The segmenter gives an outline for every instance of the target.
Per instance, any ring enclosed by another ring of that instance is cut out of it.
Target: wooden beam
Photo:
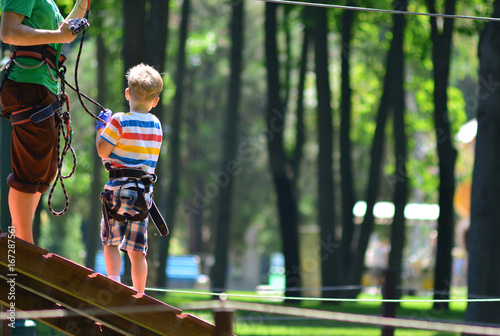
[[[50,253],[39,247],[16,238],[15,243],[15,263],[16,281],[23,285],[25,289],[38,295],[50,301],[58,302],[65,308],[78,313],[89,320],[95,321],[109,329],[128,335],[140,336],[144,335],[203,336],[213,335],[216,327],[204,321],[187,314],[182,314],[182,310],[168,305],[145,294],[142,298],[135,298],[136,291],[128,287],[58,255]],[[7,270],[9,266],[7,247],[8,243],[7,234],[0,234],[0,264]]]
[[[114,332],[108,328],[96,325],[94,321],[74,313],[58,305],[51,301],[37,295],[25,289],[17,284],[15,293],[16,301],[15,300],[17,315],[23,312],[38,311],[33,316],[28,318],[39,321],[54,329],[67,335],[87,335],[91,336],[104,335],[122,335],[124,334]],[[6,281],[0,281],[0,302],[5,305],[9,305],[10,301],[7,294],[9,289]],[[40,317],[39,314],[45,312],[58,311],[60,316],[48,317]],[[4,269],[0,268],[1,272]]]
[[[140,327],[129,321],[77,299],[63,292],[57,290],[19,273],[16,278],[16,295],[17,299],[16,306],[23,310],[44,310],[53,309],[66,312],[68,322],[65,322],[65,318],[61,318],[55,325],[50,318],[44,319],[37,319],[62,332],[69,331],[68,335],[78,335],[83,329],[84,333],[80,335],[86,335],[85,330],[93,328],[97,328],[102,332],[112,335],[130,335],[153,336],[158,334],[147,329]],[[36,306],[41,302],[47,302],[45,306]],[[4,274],[1,265],[0,267],[0,274]],[[22,290],[18,296],[18,289]],[[6,283],[6,281],[0,281],[2,283]],[[81,318],[81,323],[77,320]],[[33,301],[32,305],[29,301]]]

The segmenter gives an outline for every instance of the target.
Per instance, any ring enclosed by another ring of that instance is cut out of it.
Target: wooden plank
[[[40,255],[44,255],[48,253],[48,251],[47,250],[40,247],[32,244],[16,237],[15,240],[15,247],[21,247],[24,249],[31,250],[33,254],[34,253]],[[0,242],[1,242],[0,246],[3,246],[7,251],[8,245],[11,239],[8,238],[10,234],[6,233],[0,233]]]
[[[15,269],[19,276],[23,276],[27,286],[36,286],[41,293],[55,295],[71,307],[79,306],[93,307],[100,315],[109,316],[101,319],[104,324],[117,323],[124,327],[128,323],[138,329],[131,335],[140,335],[140,329],[147,330],[158,334],[175,336],[182,335],[213,335],[214,326],[204,321],[183,315],[181,310],[146,295],[141,298],[133,297],[136,291],[122,284],[116,282],[104,276],[64,258],[16,238],[15,243]],[[0,234],[0,265],[8,266],[7,249],[7,243],[8,239],[6,234]]]
[[[184,326],[180,335],[190,336],[205,335],[214,335],[216,327],[213,325],[197,317],[190,314],[182,314],[183,319],[184,323]],[[229,336],[230,334],[226,335]]]
[[[82,335],[89,336],[108,335],[119,336],[124,335],[102,326],[97,326],[94,321],[78,315],[60,306],[21,287],[16,286],[16,310],[25,312],[34,311],[47,311],[51,310],[66,311],[67,316],[49,317],[38,317],[34,316],[30,318],[45,324],[54,329],[67,335]],[[6,294],[8,289],[5,281],[0,281],[0,301],[4,304],[10,304]]]
[[[44,283],[38,281],[20,273],[16,277],[16,283],[21,286],[26,287],[34,293],[44,293],[37,296],[42,295],[52,301],[59,303],[58,309],[65,308],[74,313],[84,316],[92,322],[93,325],[96,321],[104,327],[99,328],[105,331],[108,329],[116,331],[121,335],[148,336],[159,335],[148,329],[136,325],[135,323],[118,316],[111,314],[107,311],[87,303],[78,299],[73,296],[48,286]],[[71,329],[77,331],[86,329],[82,328],[71,327]],[[86,323],[90,326],[90,321]],[[24,297],[21,297],[24,302]]]

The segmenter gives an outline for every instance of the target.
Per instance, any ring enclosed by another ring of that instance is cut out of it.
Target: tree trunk
[[[356,199],[354,193],[351,151],[351,139],[350,135],[351,127],[351,98],[352,94],[350,76],[351,47],[352,29],[355,17],[355,12],[350,10],[345,10],[342,15],[342,21],[341,80],[341,97],[340,156],[341,186],[342,228],[342,236],[340,248],[341,259],[343,262],[341,266],[342,284],[348,284],[348,276],[351,265],[351,250],[354,232],[353,211]],[[353,5],[350,0],[348,5]]]
[[[500,157],[497,152],[500,145],[500,95],[496,92],[500,86],[500,24],[492,22],[488,22],[481,34],[479,45],[479,58],[480,62],[479,75],[479,102],[477,114],[478,128],[476,141],[475,158],[471,196],[471,223],[469,239],[468,295],[470,299],[488,297],[500,297],[500,269],[497,264],[500,259],[500,245],[497,240],[500,235],[500,227],[497,222],[500,217],[500,208],[497,203],[500,198],[500,181],[498,172],[500,171]],[[466,313],[466,320],[470,322],[500,323],[500,302],[469,302]],[[500,0],[495,0],[493,17],[500,18]]]
[[[406,165],[407,159],[407,151],[406,126],[404,118],[405,106],[404,75],[404,53],[403,48],[404,34],[406,19],[405,15],[398,15],[394,17],[394,23],[392,47],[394,50],[394,57],[392,62],[394,69],[393,76],[391,76],[393,95],[393,117],[395,148],[395,158],[394,189],[393,200],[395,211],[393,221],[391,228],[391,248],[389,256],[388,268],[395,273],[396,287],[401,283],[401,275],[403,256],[403,252],[406,238],[405,229],[405,217],[404,213],[408,195],[408,181]],[[404,11],[407,10],[407,0],[395,0],[394,7]]]
[[[170,231],[170,235],[166,239],[162,239],[162,245],[160,249],[159,264],[159,269],[163,270],[166,269],[167,263],[168,251],[170,243],[170,238],[175,230],[175,212],[177,205],[177,201],[179,190],[180,168],[180,131],[183,97],[183,83],[185,70],[186,48],[186,43],[188,35],[188,25],[190,13],[190,0],[184,0],[182,4],[182,16],[180,24],[177,61],[176,67],[177,71],[175,78],[176,89],[172,114],[170,144],[169,148],[170,162],[170,174],[169,178],[170,182],[169,190],[165,208],[165,218]],[[158,272],[157,286],[162,287],[166,286],[166,278],[164,272]]]
[[[299,82],[297,91],[296,134],[296,141],[292,159],[293,181],[294,188],[296,188],[298,178],[303,155],[303,149],[305,141],[304,112],[304,95],[306,76],[309,53],[309,49],[311,30],[307,27],[305,27],[303,33],[303,37],[299,75]]]
[[[125,72],[131,67],[143,61],[145,26],[146,0],[123,0],[124,19],[123,36],[123,48],[124,70]],[[126,85],[126,80],[124,79],[125,87]]]
[[[453,19],[445,19],[442,33],[438,31],[436,18],[431,17],[431,27],[433,47],[434,79],[435,84],[434,95],[435,112],[434,116],[439,164],[439,202],[440,212],[438,220],[438,234],[435,269],[434,288],[434,300],[449,299],[449,295],[452,277],[452,251],[454,244],[454,218],[455,214],[453,203],[455,188],[455,165],[457,153],[453,145],[447,106],[448,97],[447,92],[449,78],[451,51],[452,47]],[[446,0],[446,14],[455,15],[455,6],[456,0]],[[435,302],[433,308],[448,309],[450,305],[446,302]],[[435,0],[428,0],[429,12],[435,13]]]
[[[335,203],[334,196],[333,163],[333,122],[331,105],[331,97],[328,66],[328,44],[327,40],[328,30],[328,22],[326,9],[319,7],[316,11],[316,25],[313,30],[315,51],[316,88],[318,96],[317,125],[319,150],[318,155],[318,199],[319,213],[318,220],[320,228],[320,252],[322,287],[332,287],[339,284],[338,279],[339,275],[337,270],[339,269],[336,247],[335,219],[334,208]],[[334,292],[323,289],[322,294],[323,297],[331,297]]]
[[[237,150],[240,94],[241,88],[242,57],[243,45],[243,0],[232,0],[232,17],[229,29],[231,33],[231,71],[228,92],[228,101],[225,119],[223,147],[224,145],[223,159],[216,180],[219,188],[218,209],[218,219],[216,227],[216,234],[215,263],[212,269],[211,275],[212,285],[215,291],[226,290],[226,279],[228,260],[228,252],[231,236],[230,234],[232,207],[233,190],[234,180],[241,169],[237,163]]]
[[[285,90],[283,102],[285,109],[288,109],[291,85],[292,56],[291,45],[290,19],[291,6],[282,6],[281,8],[283,12],[283,23],[282,25],[284,29],[285,39],[285,64],[284,69],[285,67],[284,92]]]
[[[365,197],[366,207],[366,212],[361,226],[361,230],[357,241],[354,259],[350,275],[350,284],[361,284],[361,279],[364,269],[364,261],[369,239],[373,230],[374,220],[373,209],[378,196],[381,174],[381,168],[385,143],[385,129],[390,109],[393,107],[394,97],[394,89],[392,80],[395,70],[393,66],[398,56],[397,46],[393,43],[391,44],[386,63],[386,72],[384,81],[383,92],[377,116],[375,133],[370,154],[371,162],[368,179],[368,184]]]
[[[294,287],[301,287],[301,275],[299,269],[298,240],[298,229],[297,221],[298,213],[296,197],[292,182],[293,178],[291,166],[286,157],[283,145],[283,135],[285,120],[284,107],[279,94],[280,90],[278,56],[276,36],[276,3],[266,3],[265,34],[265,50],[268,90],[268,103],[266,115],[267,128],[267,143],[271,170],[278,200],[278,209],[284,257],[285,257],[286,296],[300,296],[300,291],[290,291]]]

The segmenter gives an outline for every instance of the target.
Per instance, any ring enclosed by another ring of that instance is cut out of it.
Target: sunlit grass
[[[379,336],[381,332],[380,326],[362,325],[344,322],[260,313],[245,311],[237,311],[234,315],[234,333],[241,336],[280,336],[291,335],[324,336],[328,335],[339,336],[350,335]],[[411,300],[400,304],[397,309],[396,317],[433,321],[444,321],[460,323],[463,319],[466,306],[466,302],[450,302],[450,310],[432,309],[432,295],[427,296],[403,296],[402,299]],[[293,302],[287,306],[374,316],[381,314],[381,303],[372,301],[347,302],[339,303],[324,302],[308,300]],[[212,295],[175,292],[171,292],[159,297],[170,305],[181,307],[186,303],[213,300]],[[260,303],[284,306],[282,301],[278,302],[258,297],[255,292],[241,292],[233,291],[228,293],[230,301],[240,301]],[[395,336],[458,336],[458,333],[407,329],[396,329]],[[213,323],[213,317],[211,311],[192,311],[184,310],[209,322]],[[378,300],[382,298],[380,295],[360,294],[357,299],[364,300]],[[464,293],[452,295],[451,299],[461,300],[466,298]]]

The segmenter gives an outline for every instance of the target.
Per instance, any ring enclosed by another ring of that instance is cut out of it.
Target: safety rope
[[[69,197],[63,180],[72,176],[76,169],[77,163],[76,153],[71,145],[72,139],[72,134],[69,97],[64,90],[64,81],[61,84],[61,92],[59,99],[62,107],[56,112],[56,116],[58,131],[58,137],[56,149],[58,154],[57,163],[57,173],[48,197],[48,208],[53,215],[60,216],[64,214],[69,209]],[[52,206],[52,197],[56,186],[58,182],[62,185],[61,186],[65,200],[65,205],[62,211],[55,211]],[[64,159],[69,151],[72,153],[73,159],[73,165],[69,175],[64,175],[62,171]],[[61,151],[61,135],[64,140],[64,145]],[[63,106],[67,105],[67,111],[63,112]],[[60,70],[65,72],[65,66]]]
[[[329,298],[307,297],[289,297],[281,295],[261,295],[239,294],[223,292],[223,293],[218,292],[202,291],[179,290],[160,288],[151,288],[147,287],[146,291],[152,291],[167,293],[189,294],[196,295],[220,296],[221,300],[226,300],[231,297],[236,298],[247,298],[267,300],[285,300],[306,301],[329,302],[354,302],[361,303],[359,302],[372,303],[392,303],[415,302],[435,302],[439,303],[464,302],[473,302],[477,303],[484,302],[500,302],[500,298],[494,298],[490,297],[480,298],[454,299],[379,299],[357,298]]]
[[[81,93],[78,80],[78,72],[81,55],[83,49],[83,45],[86,33],[86,30],[84,30],[81,37],[80,44],[76,60],[75,69],[75,88],[68,84],[76,93],[82,106],[87,113],[96,120],[106,123],[90,111],[87,107],[83,101],[82,96],[99,107],[101,111],[106,109],[96,101],[91,99],[87,96]],[[89,14],[90,10],[90,0],[88,0],[87,8],[84,14],[84,19],[88,19]]]
[[[75,87],[68,83],[65,77],[66,71],[66,66],[61,66],[58,70],[58,76],[61,80],[60,94],[58,98],[61,104],[61,109],[56,112],[58,121],[58,139],[56,149],[57,153],[57,173],[48,197],[48,206],[49,210],[53,215],[60,216],[66,213],[69,207],[69,197],[63,180],[71,177],[75,172],[77,164],[77,159],[76,154],[72,146],[72,133],[69,98],[65,89],[66,85],[76,92],[80,102],[85,111],[97,121],[105,122],[88,110],[83,101],[82,97],[93,103],[102,110],[106,110],[103,106],[80,91],[78,80],[78,69],[82,51],[86,30],[85,28],[82,33],[75,66]],[[52,199],[55,188],[59,182],[63,192],[65,203],[64,208],[60,211],[56,211],[52,206]],[[69,151],[73,157],[73,165],[69,175],[64,175],[62,171],[64,160]],[[88,19],[90,8],[90,0],[88,0],[86,9],[83,18]],[[64,140],[64,144],[61,151],[61,136]],[[67,110],[62,113],[64,105],[67,105]]]
[[[475,16],[457,15],[445,14],[433,13],[413,12],[397,10],[389,10],[374,8],[361,7],[353,6],[337,5],[321,3],[308,2],[288,0],[258,0],[265,2],[282,4],[308,6],[313,7],[330,8],[351,10],[360,11],[367,11],[394,14],[415,15],[437,17],[453,19],[468,19],[472,20],[493,21],[500,21],[500,18],[481,17]]]

